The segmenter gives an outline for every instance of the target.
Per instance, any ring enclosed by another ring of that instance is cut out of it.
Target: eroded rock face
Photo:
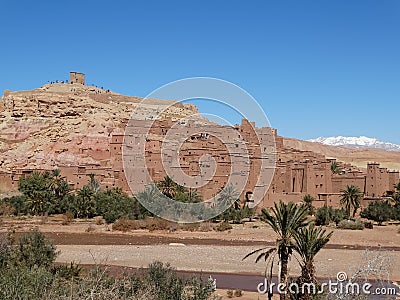
[[[138,97],[129,97],[95,87],[77,84],[57,83],[47,85],[31,91],[22,91],[16,92],[6,91],[0,101],[0,170],[9,171],[18,168],[52,168],[61,165],[79,165],[84,164],[105,165],[110,158],[109,147],[110,136],[114,133],[123,132],[126,123],[135,107],[142,99]],[[164,116],[171,118],[180,118],[197,112],[196,107],[178,103],[167,110]],[[161,100],[155,100],[148,108],[149,116],[158,106]],[[163,104],[171,105],[172,101],[162,101]]]

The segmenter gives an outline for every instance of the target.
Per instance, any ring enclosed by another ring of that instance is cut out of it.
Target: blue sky
[[[86,81],[124,94],[144,96],[162,85],[175,80],[196,76],[216,77],[235,83],[249,92],[263,107],[271,123],[281,135],[305,139],[321,136],[342,135],[365,135],[400,144],[399,124],[400,106],[400,0],[275,1],[16,1],[0,1],[0,91],[7,89],[15,90],[32,89],[53,80],[67,79],[70,69],[87,73]]]

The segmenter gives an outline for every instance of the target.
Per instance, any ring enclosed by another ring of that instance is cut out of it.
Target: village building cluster
[[[285,146],[282,138],[277,134],[277,130],[269,127],[256,128],[255,124],[245,119],[240,124],[233,127],[213,124],[199,125],[194,122],[180,123],[181,132],[177,131],[170,136],[171,129],[176,122],[169,119],[130,122],[126,119],[121,126],[125,131],[110,132],[108,144],[101,147],[83,147],[79,149],[81,154],[93,158],[94,163],[79,165],[64,164],[56,166],[74,189],[80,189],[89,182],[89,174],[94,174],[103,189],[118,187],[129,193],[141,192],[148,183],[161,181],[168,173],[165,169],[168,167],[180,184],[195,187],[204,199],[209,199],[218,193],[229,181],[241,191],[241,200],[244,201],[245,195],[253,194],[253,199],[261,207],[269,207],[279,200],[299,202],[308,193],[316,199],[314,205],[318,207],[324,204],[335,207],[339,206],[341,191],[349,185],[356,185],[364,194],[364,206],[369,201],[378,199],[394,191],[394,186],[400,181],[399,172],[380,167],[379,163],[371,162],[363,169],[339,162],[341,173],[332,173],[331,164],[336,161],[311,151],[302,151]],[[0,171],[0,180],[5,190],[17,190],[19,179],[27,176],[34,171],[44,171],[39,167],[35,169],[27,168],[15,168],[9,171]],[[85,84],[85,77],[83,73],[70,72],[70,84]],[[91,138],[89,145],[104,143],[104,139]],[[141,133],[145,127],[147,131],[145,135]],[[180,143],[181,135],[186,137]]]

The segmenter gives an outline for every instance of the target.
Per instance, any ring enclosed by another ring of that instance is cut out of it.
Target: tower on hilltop
[[[70,72],[70,82],[71,84],[75,83],[79,83],[80,84],[85,85],[85,75],[84,73],[74,72]]]

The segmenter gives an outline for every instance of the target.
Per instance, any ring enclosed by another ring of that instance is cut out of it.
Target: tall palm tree
[[[303,205],[298,206],[291,202],[287,204],[280,200],[279,204],[275,203],[270,213],[267,209],[262,209],[262,215],[266,223],[274,230],[278,237],[277,238],[275,247],[271,249],[263,248],[256,250],[246,255],[243,259],[244,259],[254,254],[259,253],[256,259],[256,263],[263,258],[268,263],[271,265],[270,272],[270,276],[272,275],[273,261],[276,253],[278,255],[280,267],[279,281],[287,288],[288,276],[288,265],[289,259],[293,252],[294,247],[293,238],[296,231],[308,224],[307,217],[308,214],[307,207]],[[287,294],[281,294],[279,299],[286,299],[288,298]]]
[[[306,194],[302,199],[302,201],[304,204],[308,209],[310,215],[312,215],[314,213],[314,209],[313,205],[312,205],[315,200],[316,199],[309,194]]]
[[[86,217],[93,217],[95,208],[94,197],[94,191],[90,186],[86,185],[81,188],[83,189],[78,190],[77,194],[75,207],[76,215],[79,218]]]
[[[177,184],[172,178],[167,175],[168,176],[165,176],[163,180],[158,183],[158,186],[163,194],[166,196],[171,199],[176,195],[178,189],[179,189]]]
[[[95,174],[91,173],[86,175],[89,176],[90,180],[87,186],[92,189],[93,193],[96,194],[100,191],[100,184],[98,180],[96,179],[95,178]]]
[[[135,193],[135,198],[149,211],[150,211],[155,214],[159,213],[160,211],[164,209],[164,208],[160,206],[158,201],[163,197],[163,195],[158,189],[157,185],[153,183],[154,184],[147,185],[143,191],[136,194]]]
[[[300,256],[302,261],[300,262],[301,270],[301,275],[298,280],[299,286],[304,286],[303,283],[317,283],[315,275],[314,259],[316,255],[325,245],[329,241],[331,236],[332,236],[333,232],[326,233],[326,230],[319,227],[315,227],[312,222],[309,226],[301,228],[293,235],[295,241],[294,245],[294,249]],[[300,299],[312,299],[308,293],[300,294]]]
[[[239,193],[234,187],[231,183],[229,183],[220,191],[219,196],[219,200],[218,198],[219,205],[231,207],[233,204],[236,207],[240,206],[240,201],[239,197],[240,195]]]
[[[343,190],[341,190],[342,195],[341,196],[341,203],[344,207],[348,216],[350,216],[351,208],[352,210],[352,217],[354,218],[358,208],[360,207],[360,204],[363,194],[358,186],[350,185]]]

